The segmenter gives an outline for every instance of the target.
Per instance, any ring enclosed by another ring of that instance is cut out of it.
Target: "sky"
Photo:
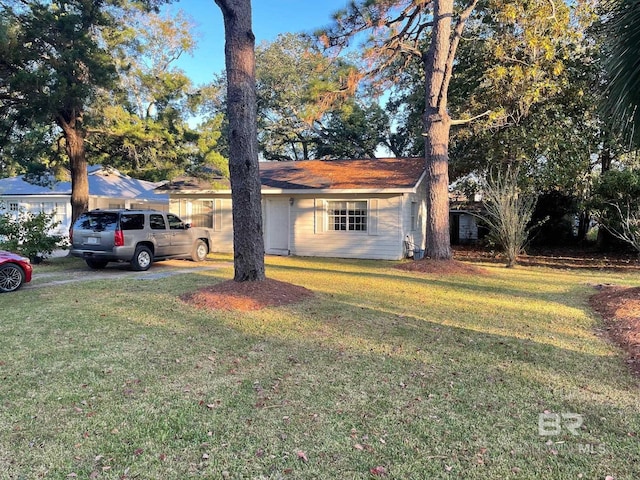
[[[346,6],[349,0],[252,0],[253,18],[253,30],[256,37],[256,46],[263,41],[273,41],[279,33],[294,32],[312,32],[331,23],[331,15]],[[224,69],[224,30],[222,13],[213,0],[182,0],[167,6],[168,11],[176,12],[180,8],[192,19],[196,26],[197,49],[192,56],[185,55],[175,64],[189,76],[195,85],[200,85],[211,81],[214,74],[219,73]]]

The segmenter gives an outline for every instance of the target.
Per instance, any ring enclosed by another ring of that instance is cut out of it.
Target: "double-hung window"
[[[327,206],[328,231],[342,231],[367,232],[367,218],[368,216],[367,201],[328,201]]]

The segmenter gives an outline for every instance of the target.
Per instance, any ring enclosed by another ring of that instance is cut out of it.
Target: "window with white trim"
[[[363,232],[367,232],[367,225],[368,209],[367,201],[327,201],[327,209],[328,231],[342,231]]]
[[[9,211],[13,211],[15,212],[19,211],[19,204],[16,202],[10,202],[9,205]]]
[[[410,221],[411,223],[411,228],[412,232],[417,230],[418,210],[418,203],[416,202],[411,202],[411,209],[410,213],[411,217]]]

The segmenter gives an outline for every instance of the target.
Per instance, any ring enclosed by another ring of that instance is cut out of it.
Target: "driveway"
[[[78,282],[119,278],[146,280],[154,280],[177,275],[217,269],[232,265],[232,262],[208,261],[197,263],[186,260],[166,260],[154,262],[150,269],[146,271],[133,271],[128,263],[110,263],[104,270],[92,270],[85,266],[71,267],[66,270],[47,273],[39,273],[35,272],[32,282],[24,285],[22,289],[31,289],[49,286],[61,285]]]

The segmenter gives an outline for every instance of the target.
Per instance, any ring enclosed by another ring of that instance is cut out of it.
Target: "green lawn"
[[[214,478],[373,479],[498,479],[632,479],[640,477],[640,394],[638,381],[628,373],[621,351],[594,333],[599,321],[586,305],[594,283],[640,285],[640,278],[632,274],[484,265],[490,275],[450,277],[409,273],[392,268],[396,263],[268,257],[268,277],[308,287],[317,296],[298,305],[251,312],[202,311],[182,303],[178,295],[232,277],[230,267],[150,280],[112,278],[28,289],[0,296],[0,479],[70,478],[155,479]],[[65,270],[54,264],[35,267],[35,284],[40,275],[58,278]],[[84,268],[74,259],[61,259],[65,268]]]

